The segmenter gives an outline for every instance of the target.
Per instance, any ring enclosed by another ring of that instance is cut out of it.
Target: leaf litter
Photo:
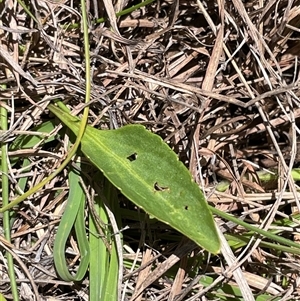
[[[125,16],[115,17],[114,13],[137,3],[132,1],[107,1],[88,3],[88,14],[90,18],[90,43],[92,74],[92,85],[89,123],[100,129],[118,128],[126,124],[142,124],[165,140],[189,169],[194,179],[205,192],[210,203],[251,223],[263,225],[264,229],[274,229],[276,222],[299,212],[299,188],[290,175],[290,169],[299,166],[298,142],[299,130],[299,75],[298,64],[299,42],[299,1],[270,1],[264,5],[262,1],[197,1],[155,1]],[[39,141],[30,151],[14,149],[14,140],[24,132],[30,137],[34,128],[53,118],[47,109],[47,105],[57,99],[62,100],[76,115],[82,110],[85,93],[85,77],[82,33],[80,27],[79,1],[31,1],[28,7],[38,23],[33,20],[15,0],[1,3],[1,30],[0,104],[8,109],[10,118],[10,132],[3,136],[10,147],[9,155],[20,157],[19,162],[9,165],[10,198],[14,199],[17,194],[32,187],[56,168],[67,149],[68,139],[57,139],[44,144]],[[166,226],[148,218],[121,196],[123,224],[130,226],[124,233],[124,270],[122,291],[128,300],[195,300],[202,297],[212,301],[229,291],[220,291],[218,284],[237,286],[246,300],[254,300],[254,296],[265,294],[285,300],[299,299],[299,268],[297,256],[287,253],[278,254],[251,241],[242,247],[228,249],[225,241],[222,257],[207,257],[205,253]],[[65,174],[61,174],[35,195],[22,204],[16,214],[12,230],[12,243],[18,257],[15,264],[20,286],[20,295],[23,300],[46,299],[51,296],[57,299],[88,300],[88,278],[78,286],[59,280],[56,275],[51,252],[59,215],[65,201],[68,188]],[[223,235],[242,235],[244,230],[229,222],[216,218]],[[9,299],[9,282],[2,257],[1,264],[3,270],[0,291]],[[299,240],[296,227],[287,225],[279,227],[284,236],[296,241]],[[276,181],[265,183],[257,175],[262,171],[280,174]],[[67,251],[76,270],[76,244],[74,240]],[[98,23],[92,21],[108,15],[110,21]],[[217,191],[218,183],[226,181],[225,191]],[[56,135],[62,127],[58,126],[55,130],[44,134]],[[11,247],[1,236],[1,244]],[[213,280],[210,284],[204,278]]]

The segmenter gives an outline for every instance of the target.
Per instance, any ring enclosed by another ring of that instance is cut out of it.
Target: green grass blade
[[[66,281],[80,281],[86,274],[89,263],[89,245],[85,230],[85,220],[84,216],[85,196],[84,192],[80,184],[79,176],[72,170],[69,174],[69,181],[70,189],[66,207],[57,231],[54,243],[53,251],[54,261],[57,272],[62,279]],[[81,256],[81,260],[77,271],[75,275],[71,275],[66,263],[65,254],[66,243],[69,236],[74,225],[75,225],[75,230]]]
[[[60,167],[38,184],[5,206],[0,209],[0,212],[4,212],[15,206],[43,187],[46,184],[58,175],[68,164],[76,153],[79,146],[84,133],[87,122],[89,110],[89,106],[86,106],[83,111],[83,116],[81,120],[80,126],[76,136],[76,139],[73,146],[69,151],[65,160],[61,163]],[[86,84],[85,103],[88,104],[90,100],[91,84],[91,80],[90,71],[91,73],[90,64],[89,42],[88,29],[87,14],[85,8],[85,1],[81,0],[82,12],[83,27],[84,35],[84,44],[85,60]],[[25,4],[20,0],[19,3]],[[23,7],[26,11],[29,9]]]
[[[49,136],[50,133],[55,129],[55,125],[53,121],[51,120],[43,123],[31,129],[31,132],[35,132],[38,134],[34,135],[19,135],[10,145],[8,150],[13,151],[23,149],[30,149],[34,147],[39,143],[44,140],[44,143],[50,142],[55,140],[55,136]]]
[[[146,0],[144,1],[139,3],[131,7],[125,9],[121,11],[116,13],[117,18],[118,17],[126,15],[128,15],[134,11],[135,11],[150,4],[157,0]],[[108,19],[106,18],[100,18],[95,20],[94,19],[94,24],[99,24],[104,22]]]
[[[135,11],[150,4],[157,0],[146,0],[127,8],[126,8],[123,10],[115,13],[117,18],[125,15],[128,15],[134,11]],[[72,29],[79,28],[81,24],[77,23],[71,24],[68,23],[63,26],[63,28],[68,29]],[[104,22],[108,20],[108,18],[106,17],[101,17],[103,18],[99,18],[92,21],[94,25],[103,23]]]
[[[4,295],[0,293],[0,301],[7,301],[7,300],[4,296]]]
[[[31,129],[33,130],[30,131],[38,133],[36,134],[38,135],[20,135],[10,144],[9,149],[10,151],[14,151],[24,149],[31,149],[35,147],[38,143],[44,144],[48,142],[54,141],[55,137],[53,135],[51,136],[48,135],[55,129],[55,125],[53,121],[47,121]],[[20,157],[12,157],[10,160],[12,166],[13,166],[18,162],[19,162]],[[25,158],[24,161],[26,160]]]
[[[118,288],[118,276],[119,264],[116,246],[114,240],[115,236],[111,232],[110,221],[104,203],[111,208],[114,206],[118,206],[118,200],[116,194],[116,189],[104,177],[102,173],[98,172],[93,179],[97,179],[97,183],[96,188],[99,185],[104,188],[98,189],[98,194],[95,198],[95,202],[93,212],[95,213],[90,215],[90,248],[91,252],[90,259],[90,300],[93,301],[104,300],[102,301],[118,300],[117,296]],[[102,226],[98,224],[97,228],[94,214],[96,214],[101,222]],[[108,249],[104,240],[109,244],[110,248]],[[102,228],[103,232],[98,230],[99,225]]]
[[[109,258],[110,256],[109,251],[106,247],[104,240],[105,239],[107,240],[106,230],[102,228],[103,232],[99,233],[96,218],[90,212],[89,217],[89,228],[90,232],[89,236],[90,250],[90,266],[89,273],[90,285],[89,283],[90,290],[89,292],[91,301],[102,300],[101,296],[104,294],[107,276],[108,272]],[[104,201],[99,195],[95,197],[95,203],[91,209],[99,218],[104,225],[106,225],[109,223],[107,214],[104,207]],[[99,184],[103,182],[103,176],[98,172],[95,178],[98,178]]]
[[[238,225],[242,226],[247,229],[263,236],[264,237],[289,247],[289,252],[292,253],[296,252],[296,255],[300,249],[300,245],[288,239],[281,237],[277,235],[271,231],[266,231],[259,228],[253,225],[247,223],[229,214],[210,206],[210,210],[215,214],[229,221],[231,221],[237,224]]]
[[[22,194],[22,193],[25,189],[28,181],[28,177],[27,176],[25,177],[21,177],[18,181],[18,190],[22,190],[17,192],[20,194]],[[23,172],[30,171],[31,167],[31,163],[29,159],[26,158],[23,160],[22,169]]]
[[[117,251],[116,244],[113,240],[111,250],[109,266],[107,275],[107,279],[103,298],[100,299],[104,301],[119,300],[117,297],[118,287],[118,256]]]
[[[104,286],[107,273],[107,268],[109,257],[109,252],[106,247],[102,239],[97,232],[97,228],[96,223],[92,215],[90,213],[89,218],[89,231],[90,229],[89,237],[90,253],[89,284],[89,296],[91,301],[97,300],[101,300],[101,295],[104,289]],[[107,223],[106,214],[100,199],[96,198],[96,202],[94,205],[94,211],[100,218],[103,222]]]
[[[213,292],[209,292],[205,295],[211,300],[240,301],[244,301],[242,294],[240,290],[237,286],[229,284],[224,281],[217,285],[214,291]],[[280,297],[276,297],[266,294],[264,294],[257,297],[255,301],[278,301],[282,299]],[[203,276],[199,281],[199,282],[202,286],[207,287],[209,286],[213,283],[215,279],[213,277],[207,276]]]
[[[271,183],[278,180],[278,175],[275,169],[272,173],[264,171],[257,171],[256,173],[259,179],[262,183],[262,184]],[[223,180],[216,185],[216,190],[222,192],[226,191],[229,187],[230,185],[230,181],[226,180]],[[300,181],[300,169],[298,168],[293,168],[291,171],[291,175],[294,181]],[[244,178],[247,180],[247,174]]]
[[[109,264],[107,274],[107,279],[103,297],[100,299],[104,301],[116,300],[120,300],[120,296],[118,296],[118,283],[119,261],[118,253],[117,251],[116,234],[112,233],[114,232],[112,227],[108,227],[108,233],[109,237],[108,238],[111,244],[111,249],[109,259]],[[121,225],[121,218],[119,214],[120,212],[119,207],[119,203],[116,188],[102,175],[104,183],[103,188],[103,197],[105,198],[106,204],[112,211],[114,213],[114,217],[117,223]],[[122,264],[124,258],[120,258],[121,264]]]
[[[8,165],[8,158],[7,145],[5,142],[1,142],[1,178],[2,200],[3,207],[9,204],[9,190]],[[19,299],[14,269],[14,265],[13,258],[11,254],[7,252],[6,255],[8,267],[8,273],[10,278],[11,292],[14,300],[18,301]],[[3,212],[3,225],[4,235],[7,241],[11,243],[11,238],[10,215],[10,211]],[[8,131],[8,115],[7,111],[4,106],[0,106],[0,125],[2,131]]]

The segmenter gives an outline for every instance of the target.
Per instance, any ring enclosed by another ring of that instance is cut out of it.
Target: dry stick
[[[188,301],[192,301],[199,300],[196,298],[201,298],[199,297],[203,296],[220,283],[224,281],[223,280],[226,278],[222,275],[217,278],[208,286],[203,289],[199,292],[194,295],[188,299],[185,300]]]
[[[257,102],[254,104],[256,105],[261,116],[265,124],[267,130],[270,136],[273,137],[272,140],[275,145],[278,149],[278,143],[277,145],[276,140],[272,131],[270,127],[262,109],[259,103]],[[238,266],[240,266],[251,256],[252,252],[256,249],[259,244],[261,240],[262,239],[257,239],[256,241],[247,255],[244,255],[247,250],[247,248],[241,253],[239,257],[240,261]],[[247,84],[242,74],[239,71],[241,80],[243,81],[252,99],[254,96],[251,89],[250,88]],[[276,203],[279,205],[281,198],[279,198]],[[279,157],[281,153],[281,157],[283,160],[283,157],[281,152],[279,149]],[[267,227],[271,224],[271,219],[270,218],[268,225],[267,223]],[[249,247],[251,244],[252,238],[251,240],[248,244]],[[235,69],[239,70],[238,68]],[[244,257],[244,258],[241,257],[245,256]]]
[[[177,301],[181,301],[186,300],[185,298],[193,289],[194,291],[194,286],[196,286],[200,281],[202,277],[202,275],[197,275],[199,276],[194,277],[184,288],[183,287],[179,296],[178,294],[175,300]]]
[[[279,117],[274,119],[270,121],[269,122],[271,126],[272,127],[276,127],[289,121],[290,122],[292,121],[290,120],[289,120],[288,116],[281,116]],[[260,133],[266,131],[266,126],[265,128],[264,123],[261,123],[250,129],[246,132],[246,136],[247,136],[254,133]],[[293,112],[294,118],[296,118],[300,117],[300,107]]]
[[[255,104],[265,124],[267,132],[268,132],[282,162],[283,167],[284,165],[285,172],[287,172],[287,167],[284,160],[280,149],[266,117],[259,102],[255,102]],[[252,99],[256,99],[245,79],[236,64],[233,60],[232,63],[240,78],[244,84],[248,91]],[[278,208],[279,204],[281,200],[280,196],[274,205],[273,210],[275,207],[275,209],[272,214],[271,210],[270,213],[271,216],[267,215],[266,220],[269,219],[269,220],[266,224],[265,228],[266,228],[271,224],[272,220],[272,215],[274,219],[274,217]],[[239,265],[240,265],[247,260],[247,259],[255,249],[258,245],[260,241],[260,239],[258,239],[254,244],[250,252],[240,261]],[[289,175],[288,179],[290,182],[292,188],[292,179]],[[247,247],[244,252],[239,256],[239,258],[243,258],[241,257],[245,255],[243,253],[247,251]],[[248,17],[247,21],[248,26],[250,22],[253,27],[253,24],[248,20],[249,18]],[[250,26],[250,28],[252,28],[253,29],[254,28]],[[264,224],[263,222],[262,225]],[[249,245],[250,247],[250,242]]]
[[[152,272],[147,279],[143,282],[143,286],[139,288],[137,288],[137,290],[131,301],[134,301],[136,297],[141,294],[144,290],[145,289],[155,281],[158,279],[167,271],[179,261],[182,257],[186,255],[197,247],[195,243],[191,241],[188,240],[187,242],[181,245],[179,245],[172,255],[171,255],[162,263],[157,266]]]
[[[136,280],[135,281],[135,289],[140,288],[142,289],[144,281],[146,280],[151,272],[151,269],[152,265],[147,263],[151,262],[154,256],[153,257],[152,250],[148,248],[143,252],[142,258],[141,265],[143,265],[147,264],[147,266],[139,272],[139,273]],[[136,301],[141,301],[144,295],[140,294],[136,297]],[[135,293],[134,291],[132,298],[134,298]]]
[[[297,151],[297,141],[296,130],[295,126],[293,126],[291,127],[292,131],[292,148],[291,153],[292,155],[290,161],[290,166],[289,170],[292,170],[294,164],[296,159]],[[295,116],[293,110],[290,111],[292,125],[295,125]],[[299,200],[296,195],[295,199],[296,203],[297,207],[296,205],[298,211],[300,210],[299,201]],[[293,108],[290,95],[287,96],[290,108]],[[293,184],[293,189],[292,189],[294,194],[297,194],[297,192],[294,185]],[[296,206],[292,206],[292,212],[293,214],[296,210],[294,210]]]
[[[95,225],[97,229],[98,233],[98,235],[102,240],[105,246],[110,253],[111,251],[111,247],[108,242],[104,233],[103,229],[105,226],[104,222],[101,220],[94,207],[93,201],[91,196],[82,178],[80,176],[80,184],[81,184],[86,196],[89,209],[92,216],[95,222]]]
[[[229,124],[233,124],[237,122],[237,121],[250,120],[250,125],[252,122],[253,114],[252,116],[250,115],[245,116],[241,115],[243,116],[237,116],[220,123],[208,129],[205,133],[201,135],[201,139],[204,139],[212,134],[217,137],[228,137],[232,135],[240,133],[244,130],[249,128],[249,123],[245,123],[245,124],[238,128],[235,128],[231,130],[224,132],[220,133],[216,133],[217,130]]]
[[[259,103],[255,101],[254,103],[254,101],[255,97],[252,92],[252,91],[243,76],[236,64],[233,60],[232,63],[240,78],[244,84],[253,100],[252,101],[257,107],[261,116],[262,117],[264,122],[266,122],[266,128],[272,140],[281,160],[286,172],[287,172],[287,167],[284,160],[273,133],[270,127],[268,124],[266,117]],[[245,23],[249,25],[250,31],[250,35],[252,35],[253,40],[256,40],[256,35],[256,30],[248,16],[243,5],[242,5],[241,1],[237,0],[233,1],[239,12],[239,7],[243,13],[242,12],[242,16],[244,19]],[[227,55],[230,54],[226,46],[227,45],[224,45],[224,49]],[[259,242],[258,240],[253,247],[252,250],[257,247],[257,246]],[[292,187],[292,180],[290,175],[288,179],[289,180],[291,184],[290,186]],[[250,256],[251,252],[244,258],[243,262]],[[278,199],[279,203],[280,203],[281,198]],[[276,209],[273,214],[274,216],[276,212]],[[270,225],[272,218],[271,220],[270,218],[269,223]],[[257,39],[258,40],[261,41],[261,39]],[[260,47],[261,49],[261,44]]]
[[[108,18],[110,22],[110,24],[116,34],[121,37],[120,33],[118,29],[116,13],[114,7],[112,3],[112,1],[108,0],[103,0],[103,5],[104,3],[105,10],[108,16]]]
[[[163,255],[159,253],[159,254],[151,258],[151,260],[147,261],[147,262],[140,265],[137,269],[133,270],[133,269],[127,274],[123,276],[123,280],[127,280],[134,276],[136,274],[141,273],[139,272],[150,266],[160,257]]]
[[[35,86],[39,85],[38,84],[38,82],[28,73],[27,73],[20,67],[9,53],[10,52],[6,51],[0,44],[0,54],[5,61],[13,68],[15,74],[19,74],[18,75],[16,78],[17,82],[18,80],[18,85],[20,86],[18,78],[20,74]]]
[[[262,20],[266,14],[272,7],[275,4],[277,4],[275,3],[279,1],[277,0],[271,0],[267,3],[264,3],[264,5],[265,5],[263,10],[260,15],[258,21],[259,24],[260,22],[261,24]]]
[[[74,283],[72,282],[62,281],[55,279],[56,280],[48,279],[35,279],[35,283],[42,284],[50,284],[59,285],[70,286],[74,286]],[[30,283],[30,280],[28,279],[16,279],[17,283]],[[8,280],[1,279],[0,281],[1,285],[3,283],[8,283],[11,281],[7,279]],[[38,267],[34,264],[32,265],[38,269],[41,267]],[[49,300],[48,298],[47,300]]]
[[[213,73],[206,77],[203,83],[202,87],[206,90],[212,90],[213,84],[219,61],[223,48],[229,58],[232,57],[223,40],[224,16],[224,1],[220,0],[219,3],[219,7],[221,7],[221,14],[222,24],[217,36],[216,44],[214,49],[213,54],[217,56],[217,60],[215,61],[214,56],[211,60],[209,66],[211,65],[211,71]],[[238,285],[245,300],[253,301],[255,300],[250,288],[246,280],[243,275],[239,264],[233,272],[233,275]],[[219,229],[217,230],[220,232],[221,244],[221,251],[224,256],[227,263],[230,268],[232,266],[235,257],[230,248],[228,243]],[[243,196],[245,192],[242,185],[241,186],[237,180],[238,184],[237,187],[240,195]],[[214,149],[215,144],[215,140],[211,140],[208,147],[210,149]],[[205,10],[200,1],[197,1],[198,5],[204,14]],[[213,26],[213,22],[208,14],[205,19]],[[210,100],[206,100],[204,106],[204,110],[209,106]],[[235,170],[236,180],[240,179],[239,173]],[[240,70],[235,65],[235,69],[241,74]],[[215,33],[215,28],[211,27]],[[213,60],[214,62],[211,62]],[[199,134],[198,137],[199,140]]]
[[[217,230],[220,238],[221,244],[221,251],[228,265],[228,267],[225,272],[225,273],[223,271],[223,274],[227,273],[231,273],[232,272],[237,283],[239,288],[241,291],[243,295],[243,299],[248,301],[252,300],[255,301],[254,297],[251,291],[247,281],[245,281],[245,278],[242,271],[238,260],[235,256],[227,241],[222,232],[217,226]]]
[[[273,53],[269,48],[265,41],[261,36],[254,25],[253,24],[241,0],[232,0],[233,3],[240,15],[249,28],[249,33],[253,41],[257,41],[258,50],[259,50],[261,54],[263,54],[265,49],[267,51],[270,56],[271,60],[273,61],[276,66],[277,70],[280,71],[280,75],[281,73],[281,69]],[[272,69],[274,68],[268,68],[269,72],[276,78],[278,78],[278,74]],[[268,66],[267,62],[264,57],[263,55],[262,57],[264,63]],[[264,48],[261,47],[263,46]]]
[[[208,65],[204,80],[203,79],[202,87],[204,90],[211,91],[213,88],[215,77],[221,55],[223,51],[222,47],[223,43],[224,27],[224,23],[222,19],[222,23],[217,35],[215,45],[213,49],[212,55]],[[200,132],[201,120],[203,116],[211,101],[211,99],[206,99],[202,105],[203,111],[200,118],[195,131],[194,135],[194,139],[196,144],[194,149],[192,147],[190,165],[190,169],[192,172],[196,165],[194,161],[195,156],[193,154],[195,148],[196,148],[198,150],[200,136]],[[216,142],[216,139],[211,139],[207,147],[209,149],[214,150]],[[192,173],[195,179],[197,175]]]
[[[293,167],[293,162],[295,161],[295,157],[296,153],[292,153],[292,157],[290,161],[290,165],[288,169],[284,159],[280,148],[279,147],[275,137],[262,108],[260,104],[257,101],[256,105],[263,120],[263,122],[267,124],[266,128],[271,138],[277,152],[281,160],[282,165],[284,169],[284,171],[287,177],[287,180],[282,190],[281,191],[281,196],[283,192],[284,191],[287,184],[289,181],[289,185],[292,190],[294,194],[296,203],[299,209],[299,199],[297,198],[297,194],[291,174],[291,171]],[[259,65],[268,82],[269,82],[267,75],[262,65],[254,51],[252,49],[252,52],[255,57],[256,58]],[[280,197],[278,201],[278,205],[272,216],[270,219],[269,226],[271,223],[271,219],[274,219],[277,210],[282,197]],[[270,88],[272,88],[271,83],[269,83]]]
[[[172,285],[171,289],[169,293],[168,300],[166,301],[173,301],[177,295],[181,294],[182,293],[183,285],[185,279],[186,271],[189,267],[188,266],[188,255],[187,255],[180,259],[180,264],[173,282]]]
[[[179,83],[173,82],[172,79],[160,78],[153,76],[138,70],[135,70],[135,74],[130,74],[123,72],[118,72],[111,70],[107,70],[106,73],[130,78],[141,79],[147,82],[166,87],[178,91],[192,95],[195,94],[199,96],[204,102],[206,97],[212,98],[221,101],[238,106],[242,108],[247,108],[253,105],[257,102],[265,98],[277,95],[286,92],[299,89],[299,86],[294,84],[284,86],[264,93],[258,96],[247,102],[246,103],[235,98],[219,94],[219,93],[207,91],[190,85]],[[243,81],[244,85],[248,85],[248,81]],[[231,62],[238,68],[235,62]]]
[[[27,276],[32,286],[32,288],[36,297],[36,300],[39,301],[40,299],[38,290],[35,284],[35,282],[26,266],[22,261],[17,254],[8,247],[0,240],[0,246],[6,250],[6,251],[12,255],[12,256],[18,263],[24,272]]]

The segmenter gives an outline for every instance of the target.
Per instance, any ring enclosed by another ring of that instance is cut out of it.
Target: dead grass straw
[[[299,165],[298,143],[299,127],[299,28],[300,20],[299,1],[271,1],[263,5],[261,1],[198,1],[157,1],[126,16],[116,18],[114,12],[123,9],[127,1],[91,1],[88,5],[90,20],[107,15],[111,21],[95,25],[91,20],[90,34],[90,48],[92,59],[92,90],[89,122],[100,129],[117,128],[129,123],[140,123],[161,136],[174,150],[190,170],[195,180],[207,194],[208,200],[221,209],[268,228],[274,221],[299,211],[299,194],[290,174],[291,169]],[[75,112],[81,111],[85,93],[84,86],[85,72],[81,29],[70,26],[80,22],[79,1],[30,1],[29,8],[39,23],[34,22],[16,1],[1,2],[0,84],[7,87],[0,90],[1,104],[10,112],[10,132],[1,134],[2,139],[11,144],[21,132],[30,133],[34,127],[51,118],[46,108],[54,99],[60,99]],[[218,281],[236,285],[253,300],[253,296],[263,292],[288,300],[299,298],[299,259],[287,253],[278,257],[271,251],[251,243],[245,248],[235,250],[234,260],[230,262],[214,257],[201,260],[203,253],[192,244],[180,243],[180,237],[168,229],[149,221],[141,227],[140,222],[127,215],[124,208],[124,222],[131,227],[124,232],[126,257],[134,269],[124,269],[124,294],[131,300],[143,300],[150,298],[157,300],[195,300],[203,295],[208,300],[214,300],[211,294],[217,288],[215,283],[207,288],[201,286],[195,268],[202,275],[214,275]],[[86,300],[88,284],[85,280],[79,288],[57,280],[51,257],[57,215],[67,192],[65,175],[62,174],[25,202],[16,213],[12,234],[15,253],[19,258],[16,262],[16,269],[21,285],[20,295],[25,300],[34,300],[34,295],[27,295],[29,286],[26,273],[32,275],[41,298],[49,296],[76,300],[80,297]],[[38,144],[23,153],[19,150],[12,151],[10,155],[29,159],[28,169],[21,169],[20,163],[10,167],[11,199],[17,191],[31,188],[56,167],[57,160],[65,154],[67,140],[43,148]],[[256,171],[263,169],[271,171],[278,168],[281,176],[277,182],[268,186],[256,179]],[[214,188],[217,182],[228,178],[230,185],[225,193],[216,192]],[[6,275],[2,274],[0,289],[9,299],[9,283]],[[232,226],[223,228],[223,233],[242,233],[242,229]],[[26,187],[19,187],[18,178],[29,178]],[[233,267],[240,267],[232,278]],[[58,187],[64,191],[54,197]],[[20,262],[25,262],[28,272],[23,269]],[[1,266],[6,264],[2,257]]]

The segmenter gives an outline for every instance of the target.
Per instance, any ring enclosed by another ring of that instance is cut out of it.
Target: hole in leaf
[[[137,158],[137,153],[135,153],[131,154],[131,155],[126,158],[131,162],[135,161]]]
[[[169,187],[165,186],[165,187],[160,185],[156,182],[155,181],[154,186],[155,191],[164,191],[169,190]]]
[[[184,208],[185,210],[189,210],[189,206],[186,205]]]

